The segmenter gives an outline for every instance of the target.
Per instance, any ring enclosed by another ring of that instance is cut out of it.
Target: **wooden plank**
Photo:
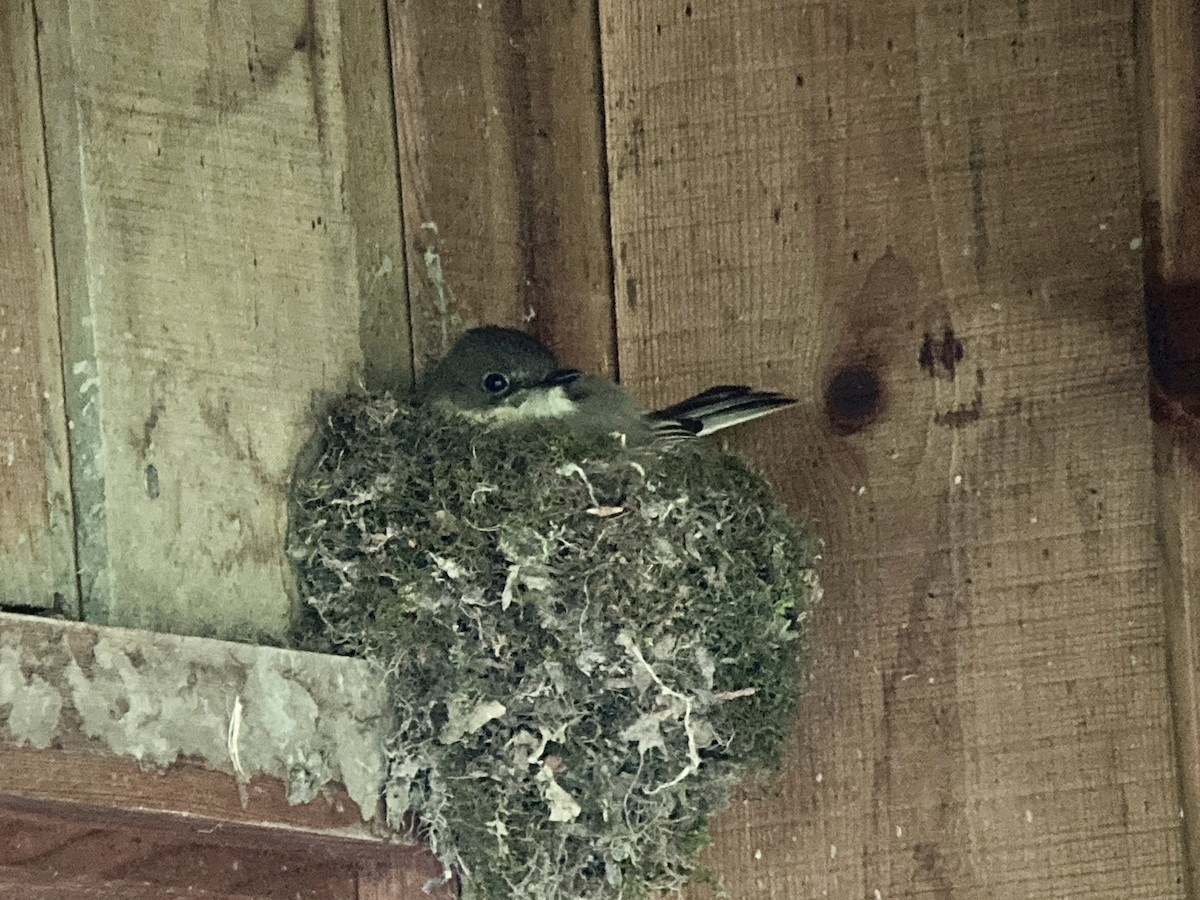
[[[53,896],[101,898],[177,897],[217,898],[280,897],[319,900],[356,900],[357,854],[337,845],[312,843],[303,836],[264,832],[257,843],[240,841],[233,835],[202,833],[197,823],[163,828],[152,822],[142,822],[143,827],[8,810],[0,824],[0,893],[4,898]],[[388,850],[376,844],[373,855],[384,859]],[[48,893],[53,887],[62,890],[61,894]]]
[[[332,59],[326,77],[340,81],[347,149],[342,184],[358,251],[355,261],[360,295],[359,342],[363,359],[363,381],[371,389],[408,390],[413,380],[413,367],[405,251],[402,223],[389,41],[383,0],[338,0],[332,3],[340,12],[336,77]],[[317,48],[318,58],[326,50]]]
[[[359,896],[359,882],[380,872],[425,874],[438,871],[432,856],[420,850],[382,842],[345,841],[284,830],[225,828],[198,820],[173,820],[147,814],[106,816],[71,810],[33,812],[0,804],[0,885],[10,883],[27,888],[61,883],[65,890],[109,890],[96,896],[121,897],[157,886],[167,898],[179,891],[191,891],[201,898],[216,895],[353,900]]]
[[[74,615],[78,607],[73,558],[72,519],[57,312],[33,10],[30,0],[0,6],[0,211],[0,343],[0,533],[0,605],[58,607]]]
[[[67,877],[57,874],[29,875],[20,871],[14,872],[0,868],[0,894],[11,900],[111,900],[116,897],[125,900],[165,900],[183,896],[191,900],[265,900],[271,895],[259,894],[216,892],[195,888],[191,886],[176,887],[129,880],[99,879],[86,876]]]
[[[384,10],[369,0],[188,2],[150,9],[129,0],[102,0],[84,5],[55,0],[39,6],[41,51],[62,311],[79,553],[85,615],[91,621],[244,638],[281,635],[289,618],[291,578],[283,553],[287,486],[295,454],[313,425],[312,399],[347,389],[362,373],[364,346],[377,358],[389,346],[400,364],[370,366],[372,381],[408,378],[406,316],[391,308],[404,300],[396,170],[389,166],[391,122],[379,100],[388,96]]]
[[[441,865],[430,855],[422,865],[363,867],[358,876],[358,900],[424,900],[429,897],[435,900],[458,900],[459,890],[457,881],[453,880],[441,884],[428,893],[423,890],[426,884],[441,877]]]
[[[1139,5],[1139,60],[1142,77],[1142,139],[1146,290],[1152,374],[1151,401],[1154,420],[1157,526],[1163,551],[1163,577],[1176,751],[1182,794],[1189,894],[1194,896],[1200,867],[1200,763],[1200,628],[1196,608],[1200,584],[1200,561],[1196,550],[1200,536],[1200,277],[1200,9],[1182,0],[1158,0]]]
[[[63,892],[100,890],[95,880],[141,881],[274,897],[356,897],[369,887],[380,900],[401,885],[420,886],[440,872],[440,865],[422,848],[397,846],[378,818],[384,771],[380,735],[386,719],[380,676],[365,661],[185,637],[0,614],[0,888],[10,865],[36,880],[50,872],[64,879]]]
[[[17,747],[6,741],[0,744],[0,764],[5,768],[0,783],[0,806],[23,809],[59,811],[76,819],[90,817],[109,822],[127,820],[137,824],[152,813],[158,826],[168,819],[203,823],[204,827],[224,832],[236,826],[253,826],[285,832],[326,836],[342,840],[377,841],[380,833],[360,818],[358,808],[341,786],[331,785],[315,803],[297,805],[288,804],[288,785],[278,777],[257,776],[241,786],[229,775],[187,758],[163,770],[148,771],[135,761],[91,750]]]
[[[535,314],[531,329],[554,348],[564,365],[615,378],[617,366],[606,162],[603,135],[603,109],[597,0],[521,2],[522,19],[515,36],[524,53],[529,104],[521,118],[527,133],[523,156],[529,169],[520,168],[521,187],[531,219],[530,242],[526,250],[530,280],[528,304]]]
[[[442,355],[463,328],[484,323],[525,326],[557,348],[566,364],[611,374],[615,369],[596,12],[594,2],[563,3],[552,0],[518,4],[479,3],[474,0],[389,0],[397,123],[417,367]]]
[[[307,821],[311,827],[342,828],[376,820],[384,778],[382,739],[388,719],[382,680],[376,669],[362,660],[10,615],[0,616],[0,796],[159,811],[245,821]],[[289,812],[286,805],[313,802],[304,812]]]
[[[421,847],[392,840],[386,835],[369,833],[362,829],[322,830],[296,820],[290,824],[261,820],[234,821],[199,813],[192,815],[165,814],[156,808],[124,809],[75,801],[30,800],[5,796],[0,801],[4,822],[15,822],[0,859],[21,862],[25,839],[32,835],[30,822],[42,822],[38,827],[49,846],[58,846],[56,833],[65,847],[73,834],[103,830],[155,832],[161,840],[236,848],[248,851],[288,848],[299,849],[311,855],[339,859],[364,871],[366,867],[407,866],[423,873],[437,866],[431,854]]]
[[[710,382],[747,381],[798,393],[802,407],[750,426],[730,442],[754,458],[827,536],[826,601],[817,614],[813,683],[781,785],[746,792],[717,823],[708,862],[735,897],[1181,898],[1182,844],[1163,648],[1141,301],[1133,6],[1124,0],[1031,4],[785,3],[601,2],[621,375],[647,402],[669,402]]]

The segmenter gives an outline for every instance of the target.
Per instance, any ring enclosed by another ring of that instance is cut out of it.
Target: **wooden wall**
[[[246,637],[280,632],[288,610],[288,578],[280,551],[286,527],[284,498],[296,448],[313,422],[313,400],[345,389],[363,372],[382,381],[409,378],[407,310],[383,8],[371,2],[185,2],[149,7],[124,0],[54,1],[36,3],[58,285],[82,610],[90,621]]]
[[[36,607],[75,606],[77,601],[73,553],[73,526],[56,299],[34,19],[28,3],[0,4],[0,211],[0,371],[0,570],[3,574],[2,602]]]
[[[1170,686],[1175,713],[1175,743],[1186,844],[1186,880],[1193,893],[1200,889],[1200,666],[1200,625],[1196,597],[1200,586],[1200,309],[1200,7],[1185,0],[1156,0],[1140,7],[1138,25],[1141,65],[1146,299],[1152,376],[1151,409],[1154,426],[1155,513],[1162,573]]]
[[[128,0],[21,0],[4,8],[0,124],[1,197],[26,197],[0,225],[1,314],[21,320],[22,378],[39,380],[34,393],[11,389],[11,361],[0,359],[0,410],[16,409],[29,451],[7,472],[0,438],[0,497],[20,514],[0,519],[0,556],[16,603],[49,605],[56,591],[91,620],[236,636],[280,633],[290,601],[282,543],[288,469],[323,397],[354,384],[403,385],[469,323],[526,324],[572,364],[617,375],[646,403],[668,402],[713,382],[746,381],[796,393],[799,409],[748,427],[729,442],[763,468],[829,541],[811,690],[779,785],[746,791],[717,823],[709,862],[735,898],[1169,898],[1190,896],[1199,790],[1192,593],[1196,508],[1186,402],[1152,427],[1142,283],[1175,285],[1172,328],[1154,325],[1157,384],[1176,400],[1193,396],[1169,375],[1196,358],[1194,342],[1175,341],[1197,295],[1194,207],[1196,24],[1187,0],[989,3],[852,0],[837,4],[740,0],[330,0],[182,2],[159,12]],[[0,356],[15,341],[0,319]]]

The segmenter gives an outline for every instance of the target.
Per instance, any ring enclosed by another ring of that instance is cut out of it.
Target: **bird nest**
[[[802,680],[809,609],[820,593],[814,569],[819,543],[791,519],[763,481],[738,461],[698,441],[667,453],[625,448],[617,437],[582,437],[552,424],[484,430],[462,418],[411,407],[386,395],[346,400],[327,420],[313,464],[298,473],[294,486],[290,545],[303,601],[315,614],[300,624],[302,639],[376,661],[388,678],[396,721],[386,748],[389,763],[388,816],[396,828],[411,810],[433,852],[462,879],[464,898],[636,898],[685,883],[708,836],[708,818],[723,808],[742,777],[772,770],[794,714]]]

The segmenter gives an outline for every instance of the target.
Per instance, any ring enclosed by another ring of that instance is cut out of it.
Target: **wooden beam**
[[[1189,895],[1194,896],[1200,881],[1200,598],[1200,275],[1200,8],[1186,0],[1153,0],[1139,5],[1138,24],[1142,101],[1143,231],[1154,425],[1156,524],[1162,549],[1167,648],[1173,701],[1175,744],[1181,789]]]
[[[287,829],[222,824],[198,818],[181,819],[144,811],[130,814],[76,806],[42,805],[38,808],[0,800],[0,885],[15,887],[1,894],[6,898],[23,898],[22,890],[30,890],[34,898],[50,886],[62,885],[64,896],[140,897],[154,885],[168,898],[187,890],[198,896],[252,896],[347,900],[369,897],[403,900],[412,895],[397,891],[371,894],[371,885],[412,883],[419,886],[440,873],[440,865],[423,849],[379,840],[365,841]],[[434,896],[450,896],[443,889]]]
[[[729,442],[756,460],[827,538],[824,605],[816,612],[812,682],[782,783],[767,790],[748,788],[717,823],[709,864],[734,897],[1182,897],[1182,844],[1164,655],[1138,241],[1141,235],[1133,5],[1124,0],[1086,3],[942,4],[856,0],[835,5],[601,0],[601,14],[621,375],[648,403],[670,402],[710,383],[747,381],[798,394],[801,407],[749,426]]]
[[[33,7],[31,0],[16,0],[0,5],[0,285],[0,465],[0,573],[0,606],[59,607],[70,615],[79,614],[74,568],[72,519],[55,284]]]
[[[265,900],[272,895],[265,893],[244,893],[214,892],[189,885],[178,887],[124,879],[100,879],[85,875],[67,876],[52,873],[31,875],[21,870],[12,870],[0,867],[0,895],[13,900],[111,900],[116,897],[125,900],[168,900],[185,897],[189,900]]]
[[[430,856],[424,865],[411,864],[402,866],[388,865],[371,867],[365,866],[360,869],[358,879],[358,900],[436,900],[456,900],[460,896],[458,882],[453,880],[441,884],[428,893],[424,889],[427,884],[440,878],[440,868]]]
[[[95,750],[34,749],[5,743],[0,745],[0,807],[57,813],[78,821],[90,819],[98,823],[124,821],[132,825],[160,827],[163,821],[172,819],[223,832],[240,825],[365,842],[378,842],[383,834],[379,827],[363,821],[358,807],[341,786],[331,784],[312,802],[295,805],[288,803],[288,784],[281,778],[259,776],[240,784],[231,774],[208,768],[203,762],[183,760],[165,769],[147,771],[134,760],[114,757]]]
[[[441,865],[423,848],[396,843],[416,839],[387,832],[379,802],[383,787],[382,730],[387,722],[382,675],[362,660],[0,614],[0,897],[152,896],[146,881],[162,887],[164,898],[195,888],[215,897],[288,895],[325,900],[416,900],[425,884],[441,875]],[[435,898],[456,896],[453,882],[434,891]],[[230,730],[230,718],[240,706],[240,728]]]
[[[566,364],[609,374],[615,373],[607,203],[602,136],[601,80],[595,3],[546,0],[513,4],[456,0],[388,0],[415,352],[418,367],[442,355],[464,327],[487,323],[525,327],[554,346]]]
[[[142,810],[232,824],[256,824],[369,837],[377,817],[384,776],[381,734],[387,720],[382,675],[362,660],[0,614],[0,797],[40,803],[69,803],[131,813]]]
[[[283,554],[288,483],[296,454],[315,424],[314,400],[349,389],[364,375],[375,384],[407,382],[410,370],[403,258],[383,6],[371,0],[259,2],[191,0],[151,9],[131,0],[103,0],[82,6],[63,0],[39,2],[39,36],[63,338],[84,617],[95,622],[248,639],[281,637],[291,613],[291,574]]]

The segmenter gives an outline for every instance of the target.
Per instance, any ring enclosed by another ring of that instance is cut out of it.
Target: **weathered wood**
[[[0,797],[106,806],[114,811],[148,809],[213,820],[338,830],[376,821],[384,774],[382,735],[388,718],[381,674],[362,660],[0,614]],[[291,812],[288,802],[306,804]]]
[[[527,253],[530,285],[528,304],[535,314],[531,330],[552,345],[563,364],[615,378],[617,366],[606,162],[603,135],[603,100],[597,0],[521,2],[522,21],[515,38],[524,48],[529,105],[522,117],[526,130],[521,189],[531,221]]]
[[[19,871],[9,871],[0,867],[0,894],[10,900],[111,900],[116,897],[125,900],[168,900],[183,896],[191,900],[265,900],[271,895],[263,893],[259,894],[218,892],[195,888],[191,885],[178,887],[124,879],[102,879],[86,876],[64,876],[53,873],[32,875]],[[342,895],[353,900],[354,894]]]
[[[0,744],[0,764],[5,768],[0,781],[0,806],[16,805],[25,809],[58,811],[76,820],[90,817],[102,822],[128,821],[135,825],[160,824],[167,819],[200,822],[207,828],[223,831],[240,825],[368,842],[379,840],[379,830],[362,820],[357,804],[336,784],[328,785],[319,799],[307,804],[293,805],[288,802],[288,786],[282,778],[258,775],[240,786],[228,773],[207,767],[208,762],[184,758],[167,769],[148,771],[133,760],[97,750],[38,749],[14,746],[6,737]],[[156,817],[153,824],[143,820],[148,813]]]
[[[1162,552],[1167,644],[1173,700],[1176,754],[1182,791],[1189,895],[1194,895],[1200,872],[1200,635],[1197,606],[1200,589],[1200,422],[1200,9],[1185,0],[1156,0],[1139,5],[1139,62],[1142,75],[1142,141],[1146,286],[1152,371],[1157,517]]]
[[[344,840],[283,829],[231,827],[196,819],[179,819],[146,813],[109,815],[73,806],[32,811],[0,802],[0,885],[16,885],[23,889],[61,885],[65,896],[74,896],[70,891],[97,891],[80,896],[139,897],[153,885],[167,898],[186,890],[201,898],[225,895],[349,900],[364,895],[361,886],[386,872],[395,880],[410,872],[416,877],[437,872],[436,862],[423,850],[377,841]],[[6,900],[23,894],[4,891]]]
[[[515,111],[509,108],[512,81],[519,70],[518,55],[507,41],[499,4],[478,4],[465,0],[403,2],[388,0],[399,161],[416,368],[442,355],[462,328],[492,318],[510,324],[521,316],[523,271],[513,128]]]
[[[79,608],[74,573],[72,523],[57,311],[33,11],[30,0],[0,4],[0,287],[0,574],[0,605],[60,607],[74,616]]]
[[[457,883],[453,880],[443,883],[428,893],[423,890],[426,884],[441,877],[441,866],[430,855],[424,865],[412,864],[403,866],[387,865],[373,868],[363,867],[358,874],[358,900],[425,900],[429,898],[436,900],[455,900],[459,896]]]
[[[381,675],[361,660],[0,614],[0,896],[23,896],[6,888],[62,886],[61,896],[140,896],[138,882],[232,894],[321,898],[406,897],[440,873],[440,865],[423,848],[398,846],[377,815],[384,771],[381,734],[387,720]],[[435,895],[453,897],[451,885]]]
[[[599,56],[594,2],[479,3],[474,0],[388,0],[416,362],[418,366],[442,355],[463,327],[485,323],[525,326],[554,345],[566,363],[594,371],[615,372],[607,214],[602,143]]]
[[[404,239],[403,235],[389,40],[383,0],[335,0],[340,14],[336,59],[345,111],[346,147],[343,205],[349,212],[358,252],[355,259],[360,295],[359,342],[363,360],[363,382],[372,389],[408,390],[413,380],[413,366]]]
[[[262,831],[249,841],[196,822],[164,823],[142,815],[140,825],[4,809],[0,825],[0,893],[7,900],[24,897],[137,898],[189,896],[204,900],[210,898],[281,897],[326,900],[355,900],[355,876],[364,848],[310,840],[306,835]],[[374,866],[395,852],[377,843],[371,847]]]
[[[372,381],[405,380],[409,367],[403,303],[403,261],[396,173],[391,165],[384,10],[370,0],[187,2],[151,8],[125,0],[102,0],[85,6],[54,0],[39,5],[41,53],[59,276],[84,610],[90,621],[240,637],[281,634],[288,622],[290,575],[283,554],[287,484],[295,454],[313,424],[312,399],[349,388],[360,374],[364,346],[377,362],[365,368]],[[395,363],[381,357],[394,342]]]
[[[752,425],[730,441],[756,459],[828,537],[825,604],[817,615],[813,682],[782,785],[747,792],[718,823],[709,862],[735,897],[1171,898],[1183,896],[1180,823],[1164,662],[1137,239],[1140,235],[1132,7],[1128,2],[944,5],[867,2],[826,5],[602,0],[601,10],[621,375],[647,402],[671,401],[710,382],[747,381],[798,393],[802,407]]]

